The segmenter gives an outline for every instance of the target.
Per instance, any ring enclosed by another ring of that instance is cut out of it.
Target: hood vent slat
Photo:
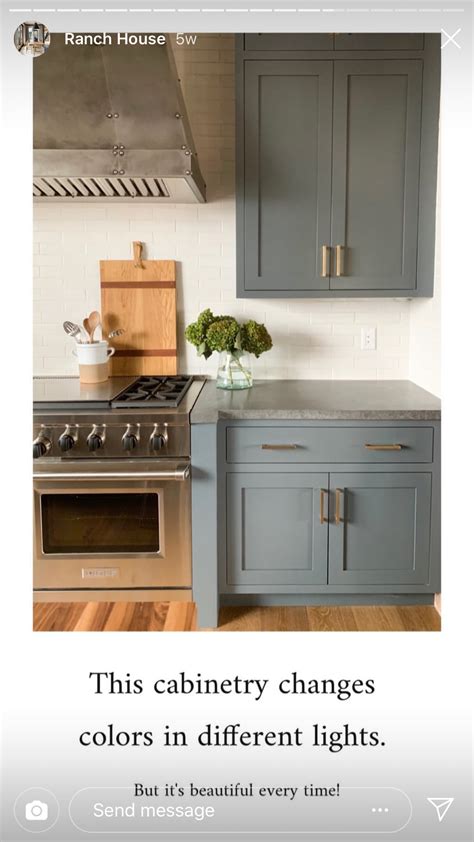
[[[134,180],[136,185],[139,192],[142,196],[148,196],[149,192],[147,187],[142,178],[137,178],[135,179]]]
[[[33,181],[33,193],[35,197],[42,198],[46,197],[55,198],[73,198],[77,196],[87,198],[93,197],[102,198],[133,198],[137,196],[147,198],[165,198],[169,195],[160,180],[156,178],[127,178],[105,177],[101,178],[57,177],[35,177]]]
[[[69,178],[69,182],[78,194],[84,196],[90,196],[90,192],[86,185],[85,185],[81,179],[75,178]]]
[[[34,186],[40,191],[40,195],[45,196],[53,197],[59,195],[49,184],[50,179],[36,178],[34,181]]]
[[[127,191],[124,187],[120,179],[116,178],[118,179],[115,179],[113,185],[117,195],[121,197],[125,197],[129,195]]]
[[[160,196],[160,187],[156,184],[156,180],[151,178],[145,178],[144,180],[148,188],[152,195],[156,197]]]
[[[99,197],[103,195],[100,190],[97,186],[92,178],[82,178],[84,179],[79,179],[86,189],[90,190],[89,195],[92,196],[97,196]]]
[[[106,197],[112,197],[116,195],[115,191],[113,189],[110,184],[109,179],[105,178],[97,178],[93,179],[101,191],[102,195]]]
[[[60,182],[56,179],[51,179],[47,181],[47,182],[52,189],[60,196],[64,197],[70,194],[68,190],[64,189]]]

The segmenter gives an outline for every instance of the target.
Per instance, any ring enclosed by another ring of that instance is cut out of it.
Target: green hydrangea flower
[[[272,348],[272,339],[264,324],[258,323],[253,320],[249,320],[248,322],[241,326],[240,333],[241,346],[243,350],[255,355],[257,358],[263,353]]]
[[[224,351],[231,352],[235,349],[237,337],[239,333],[240,327],[237,321],[232,317],[224,316],[214,321],[207,330],[206,343],[211,350],[220,352]]]
[[[187,340],[197,348],[198,355],[203,355],[206,359],[213,353],[207,346],[206,339],[207,331],[211,324],[217,320],[209,308],[201,313],[196,321],[188,326],[185,331],[185,336]]]
[[[248,352],[258,357],[264,352],[272,348],[272,339],[264,325],[251,320],[242,325],[233,317],[227,315],[215,316],[209,308],[200,313],[195,323],[189,324],[185,331],[185,338],[197,348],[198,355],[202,355],[207,359],[214,351],[231,353],[238,358],[244,352]]]

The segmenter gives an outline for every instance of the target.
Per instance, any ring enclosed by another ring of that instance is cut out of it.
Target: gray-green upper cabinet
[[[335,36],[333,48],[259,50],[254,42],[251,50],[242,36],[237,36],[237,297],[399,297],[432,296],[433,290],[440,71],[440,35],[419,35],[387,38],[360,35]]]
[[[416,285],[422,88],[422,60],[396,60],[335,61],[332,211],[332,242],[335,253],[330,284],[332,290],[413,290]]]
[[[310,293],[316,289],[329,290],[329,271],[323,271],[321,256],[323,247],[330,239],[333,61],[272,61],[245,62],[245,109],[243,145],[245,149],[244,202],[243,260],[246,290],[284,293],[295,287]]]

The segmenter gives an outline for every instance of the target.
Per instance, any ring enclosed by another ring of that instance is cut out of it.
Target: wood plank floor
[[[435,608],[431,606],[310,606],[304,607],[245,607],[220,609],[220,628],[204,631],[233,632],[272,631],[300,631],[311,632],[342,631],[358,632],[379,631],[441,631],[441,619]],[[178,632],[199,631],[196,626],[196,611],[193,603],[162,603],[93,602],[89,603],[35,603],[33,613],[33,627],[35,631],[149,631],[153,632],[172,631]]]
[[[433,606],[309,606],[303,607],[227,608],[221,609],[219,631],[274,631],[341,632],[394,631],[441,631],[441,618]]]

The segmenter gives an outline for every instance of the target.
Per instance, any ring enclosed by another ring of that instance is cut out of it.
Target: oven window
[[[158,493],[86,494],[42,494],[41,499],[43,550],[44,554],[62,554],[85,553],[95,554],[116,553],[142,553],[159,551],[159,497]]]

